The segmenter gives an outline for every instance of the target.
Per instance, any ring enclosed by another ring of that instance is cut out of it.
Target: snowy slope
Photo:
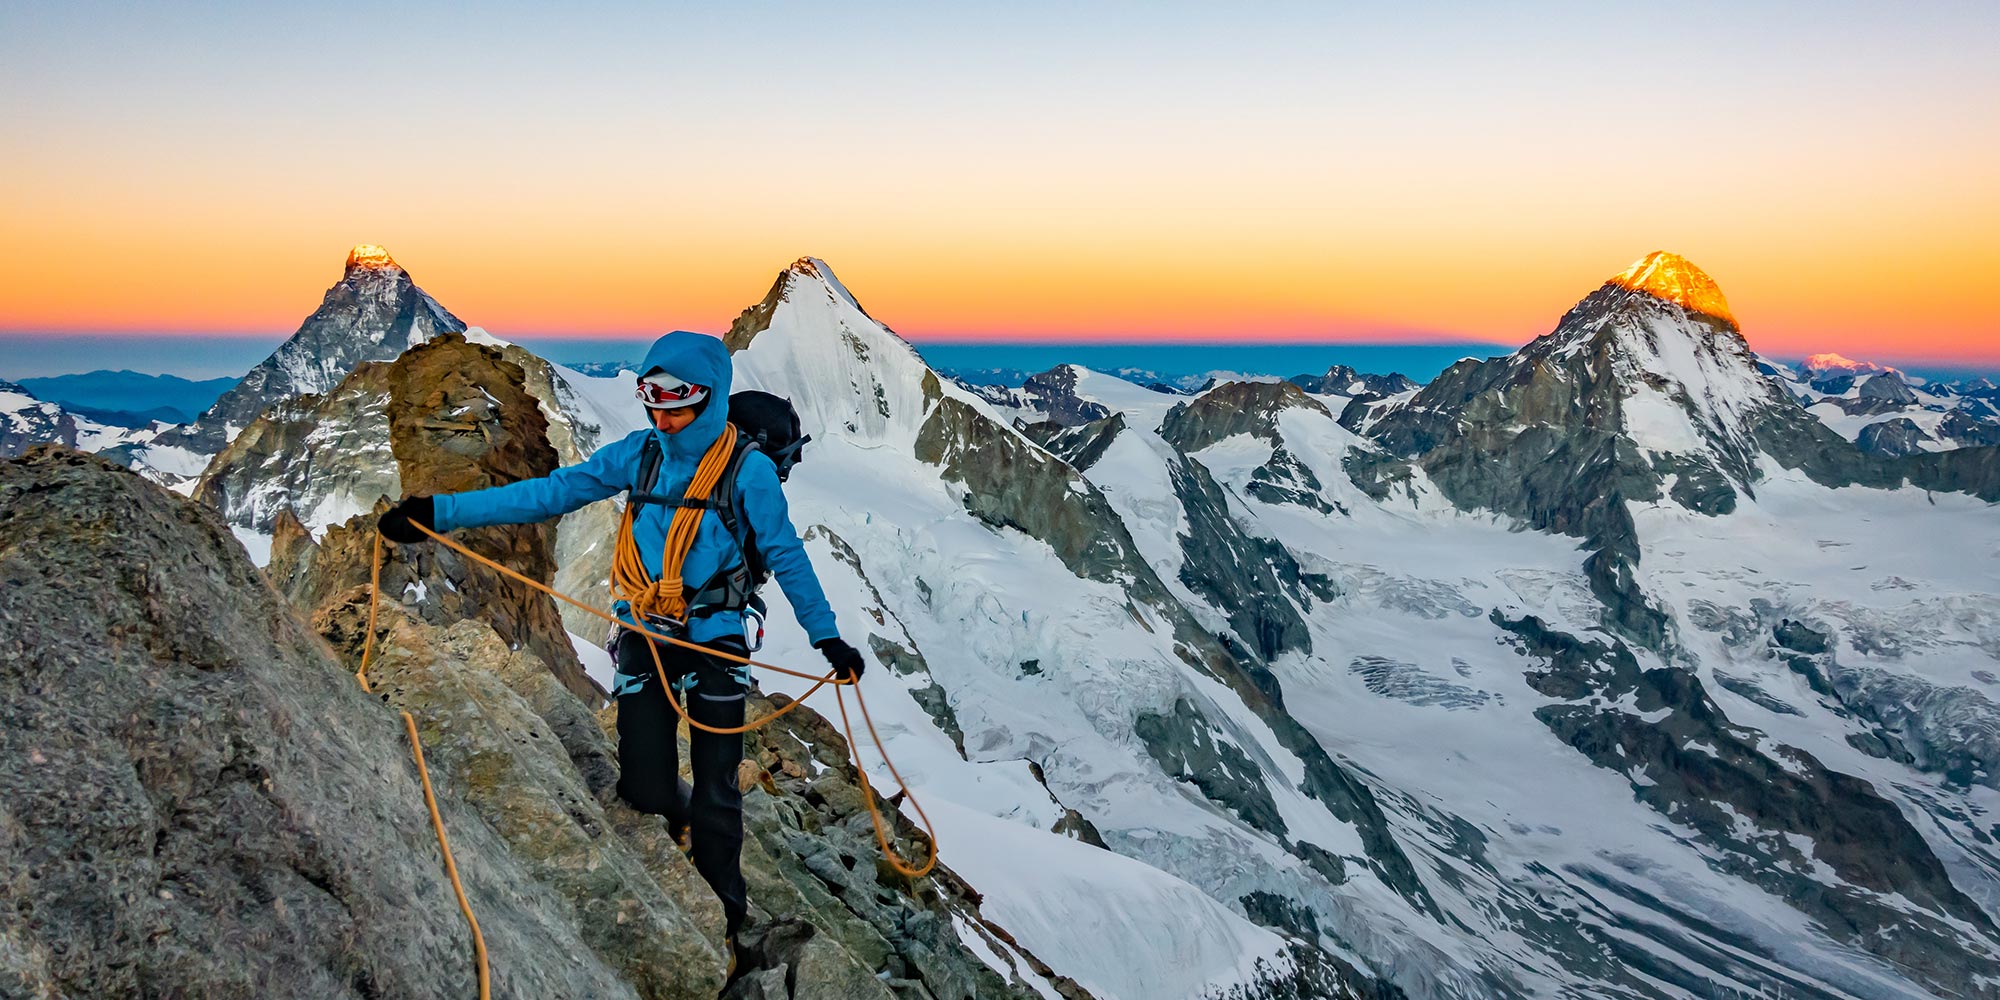
[[[948,398],[984,415],[991,433],[1031,447],[973,395],[932,375],[910,347],[866,315],[819,261],[805,260],[789,271],[768,322],[736,356],[739,386],[776,392],[795,400],[816,440],[786,488],[796,525],[815,539],[814,556],[850,639],[866,635],[911,651],[925,666],[920,676],[896,678],[914,689],[939,684],[964,743],[965,759],[918,700],[877,692],[870,699],[900,766],[922,800],[1008,822],[1022,858],[1034,857],[1059,835],[1048,832],[1066,810],[1077,810],[1118,851],[1147,863],[1156,874],[1104,880],[1102,893],[1074,893],[1059,912],[1082,915],[1120,941],[1186,941],[1187,906],[1162,914],[1156,901],[1187,880],[1223,901],[1270,884],[1306,883],[1296,859],[1162,773],[1132,730],[1140,714],[1170,712],[1177,698],[1197,699],[1234,724],[1250,751],[1282,773],[1287,755],[1225,688],[1191,670],[1175,653],[1172,633],[1119,586],[1075,576],[1044,541],[969,516],[959,489],[914,453],[925,426]],[[1187,996],[1240,983],[1259,957],[1280,964],[1282,940],[1258,930],[1231,907],[1211,906],[1196,936],[1225,946],[1183,949],[1151,970],[1128,952],[1064,943],[1065,925],[1008,924],[1038,953],[1075,954],[1079,965],[1059,969],[1119,997]],[[1279,785],[1283,810],[1327,849],[1361,855],[1356,834],[1306,797]],[[979,883],[990,904],[1018,914],[1050,913],[1047,881],[1018,879]],[[941,830],[944,861],[980,867],[983,848],[1007,828],[965,821],[964,829],[987,831],[960,841]],[[812,662],[803,636],[775,600],[770,651],[792,662]],[[820,555],[829,538],[842,539],[854,562]],[[787,691],[787,679],[769,678],[766,685]],[[881,605],[856,608],[857,595]]]
[[[23,386],[0,379],[0,457],[12,457],[39,443],[55,442],[88,451],[98,451],[156,433],[162,425],[156,423],[148,427],[132,429],[107,425],[70,411],[57,403],[39,399]]]
[[[1532,615],[1575,635],[1600,636],[1599,611],[1570,540],[1514,531],[1508,521],[1402,504],[1379,505],[1336,486],[1333,492],[1354,514],[1339,526],[1294,506],[1262,504],[1248,494],[1249,475],[1270,450],[1238,438],[1197,455],[1305,565],[1324,568],[1343,581],[1346,597],[1312,617],[1314,653],[1277,664],[1292,711],[1342,755],[1355,759],[1403,804],[1398,817],[1433,869],[1432,889],[1478,931],[1462,939],[1462,955],[1502,961],[1530,995],[1551,994],[1595,964],[1624,967],[1602,989],[1630,975],[1666,995],[1707,995],[1693,986],[1750,993],[1785,983],[1809,996],[1929,996],[1882,963],[1825,939],[1813,920],[1773,894],[1717,870],[1726,858],[1633,797],[1633,786],[1651,781],[1639,760],[1626,775],[1599,767],[1560,740],[1537,717],[1553,700],[1523,681],[1523,660],[1490,617]],[[1748,607],[1750,599],[1718,587],[1736,579],[1796,595],[1846,568],[1796,534],[1775,535],[1767,508],[1752,505],[1720,520],[1657,503],[1640,515],[1650,578],[1672,581],[1677,597]],[[1988,504],[1966,498],[1950,502],[1965,515],[1920,530],[1966,531],[1986,557],[1928,577],[1908,564],[1938,561],[1913,543],[1898,561],[1916,590],[1950,594],[2000,585],[2000,537]],[[1298,413],[1284,419],[1286,442],[1300,453],[1332,457],[1362,445],[1324,422]],[[1818,755],[1839,742],[1841,762],[1860,755],[1842,742],[1850,727],[1828,713],[1793,744]],[[1959,678],[1977,661],[1993,661],[1991,635],[1951,635],[1944,640],[1969,653]],[[1710,545],[1698,555],[1656,521],[1709,533]],[[1855,508],[1834,504],[1828,519],[1866,532]],[[1731,717],[1763,725],[1769,713],[1741,713],[1740,699],[1724,694]],[[1991,621],[1990,599],[1966,595],[1946,602],[1974,601],[1973,620]],[[1950,797],[1984,812],[1991,792]],[[1990,949],[1991,935],[1973,935],[1969,947]],[[1333,461],[1325,461],[1323,478],[1341,484]],[[1554,909],[1569,914],[1561,922],[1533,916]],[[1883,538],[1883,548],[1917,540]],[[1984,857],[1961,868],[1992,867]]]

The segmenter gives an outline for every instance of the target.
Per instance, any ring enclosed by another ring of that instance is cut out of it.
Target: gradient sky
[[[1515,12],[1468,4],[1368,12],[1301,5],[796,5],[516,4],[124,5],[27,1],[0,5],[0,330],[286,332],[311,311],[354,242],[381,242],[454,313],[503,335],[605,335],[723,327],[797,255],[824,257],[876,316],[912,338],[1529,340],[1609,275],[1655,248],[1682,252],[1718,279],[1754,348],[1781,356],[1828,350],[1886,360],[2000,363],[2000,4],[1546,4]]]

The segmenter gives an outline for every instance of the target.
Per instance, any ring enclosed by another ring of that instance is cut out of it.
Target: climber
[[[404,543],[424,540],[414,524],[437,531],[544,520],[629,490],[625,545],[644,565],[643,581],[614,606],[622,622],[636,623],[632,602],[643,605],[648,628],[740,656],[747,655],[744,608],[754,597],[755,580],[745,587],[745,563],[756,562],[776,577],[809,639],[841,679],[859,680],[866,663],[858,651],[838,636],[834,616],[789,516],[776,463],[760,450],[727,447],[732,362],[721,339],[678,330],[657,339],[642,364],[636,391],[652,425],[600,447],[588,460],[541,477],[466,493],[408,497],[378,521],[382,537]],[[716,729],[743,726],[749,667],[619,628],[614,635],[620,796],[635,808],[665,817],[670,831],[721,901],[732,942],[747,912],[746,886],[738,863],[743,836],[738,768],[744,752],[741,733],[715,734],[690,726],[691,786],[679,778],[675,699],[693,721]],[[701,467],[741,450],[735,481],[741,518],[725,519],[712,503],[687,497]],[[670,552],[670,525],[684,508],[698,521],[690,544],[683,533],[672,534],[685,552]],[[660,579],[678,554],[679,579]],[[659,675],[671,678],[671,690],[663,690]],[[740,519],[737,534],[724,522]]]

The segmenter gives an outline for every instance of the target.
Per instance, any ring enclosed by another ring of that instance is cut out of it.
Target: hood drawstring
[[[677,619],[684,618],[687,607],[681,570],[707,509],[703,506],[677,506],[665,536],[660,562],[663,570],[657,580],[648,573],[634,535],[634,519],[641,504],[627,503],[618,531],[610,589],[614,600],[624,600],[631,608],[634,623],[643,623],[647,616],[657,615]],[[730,462],[738,435],[733,425],[727,425],[703,455],[684,497],[689,501],[706,501]]]

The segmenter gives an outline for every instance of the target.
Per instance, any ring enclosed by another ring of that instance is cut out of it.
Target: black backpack
[[[736,446],[710,497],[702,501],[653,493],[662,457],[657,437],[649,434],[641,452],[639,474],[628,501],[635,504],[656,503],[666,507],[702,507],[715,512],[737,543],[744,559],[737,572],[720,571],[688,600],[689,616],[752,606],[761,613],[761,600],[755,593],[769,577],[769,569],[762,556],[743,508],[736,480],[743,461],[752,450],[762,452],[774,463],[781,485],[802,458],[804,445],[812,438],[803,432],[798,414],[788,399],[766,392],[751,390],[731,394],[728,403],[728,420],[738,431]]]

